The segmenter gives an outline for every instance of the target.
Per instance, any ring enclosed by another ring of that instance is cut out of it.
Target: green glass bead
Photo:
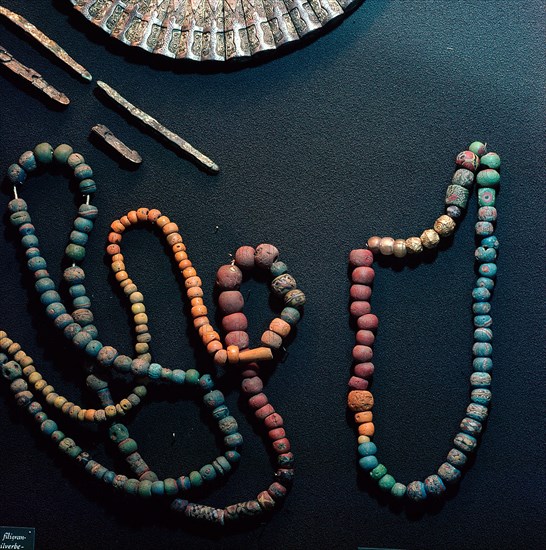
[[[281,261],[275,261],[271,266],[270,270],[273,277],[277,277],[287,272],[288,269],[287,264]]]
[[[23,199],[20,198],[16,199],[12,199],[8,204],[8,210],[12,213],[23,211],[27,211],[28,207],[27,203],[23,200]]]
[[[203,479],[200,473],[196,471],[193,471],[189,473],[189,478],[191,482],[191,484],[193,488],[200,487],[203,483]]]
[[[476,177],[477,184],[482,187],[494,187],[499,183],[500,179],[500,173],[493,169],[487,169],[479,172]]]
[[[92,178],[93,174],[92,168],[87,164],[85,163],[79,163],[74,169],[74,174],[76,178],[80,180],[84,180],[90,178]]]
[[[156,380],[160,378],[162,368],[160,364],[155,363],[151,363],[148,370],[148,376],[152,379],[156,379]]]
[[[481,165],[490,168],[497,170],[501,166],[501,161],[499,155],[493,152],[485,154],[481,159]]]
[[[405,495],[406,491],[406,487],[403,483],[396,482],[392,487],[390,491],[392,495],[396,498],[401,498]]]
[[[84,204],[80,205],[79,210],[78,208],[79,216],[81,217],[92,221],[93,220],[97,217],[98,213],[98,208],[93,205],[88,204],[90,205],[84,203]]]
[[[16,227],[18,227],[26,223],[30,223],[31,222],[31,218],[27,211],[20,211],[16,212],[15,212],[10,215],[10,222]]]
[[[13,361],[9,361],[2,366],[2,376],[7,380],[12,381],[17,379],[22,376],[22,369],[18,362]]]
[[[370,473],[370,475],[373,479],[378,480],[383,477],[387,472],[387,468],[382,464],[380,464],[374,468]]]
[[[211,481],[215,479],[217,475],[215,470],[213,466],[210,464],[205,464],[199,471],[200,474],[204,481]]]
[[[464,209],[466,207],[469,195],[469,190],[459,185],[449,185],[446,190],[445,205],[454,205]]]
[[[138,446],[135,440],[131,438],[127,438],[119,443],[118,447],[120,451],[123,455],[127,456],[137,451],[138,450]]]
[[[34,149],[34,154],[37,161],[43,164],[50,164],[53,159],[53,150],[52,146],[48,143],[39,143]]]
[[[118,443],[128,438],[129,434],[128,430],[125,425],[118,423],[111,425],[109,432],[109,436],[112,441]]]
[[[73,152],[73,148],[66,144],[62,144],[57,146],[53,152],[53,155],[56,162],[63,164],[67,163],[69,157]]]
[[[292,326],[296,325],[299,321],[301,317],[300,312],[296,308],[290,307],[285,307],[281,312],[280,318]]]
[[[83,246],[87,243],[88,239],[88,234],[75,230],[70,233],[70,239],[71,243],[81,246]]]
[[[152,495],[151,489],[152,487],[152,482],[148,480],[141,480],[143,481],[139,481],[138,492],[138,496],[142,497],[143,498],[150,498]]]
[[[74,229],[85,233],[90,233],[92,230],[94,225],[92,221],[79,216],[75,218],[73,225],[74,225]]]
[[[159,496],[164,495],[165,493],[165,489],[163,481],[153,481],[151,487],[151,491],[152,495]]]
[[[395,484],[396,482],[394,478],[394,477],[389,474],[385,474],[384,476],[379,479],[378,485],[380,489],[387,492],[390,491]]]
[[[469,145],[468,149],[475,154],[481,157],[482,156],[487,152],[487,148],[486,145],[479,141],[474,141]]]
[[[133,495],[137,495],[138,494],[139,482],[137,479],[127,479],[123,487],[126,493]]]
[[[84,163],[85,161],[84,157],[81,154],[77,153],[73,153],[68,157],[67,162],[70,167],[70,168],[74,169],[80,164]]]
[[[36,169],[37,165],[36,159],[32,151],[25,151],[20,157],[18,161],[20,165],[27,173],[32,171]]]
[[[199,382],[200,374],[197,370],[193,369],[188,369],[186,372],[185,377],[186,383],[190,384],[191,385],[197,385]]]
[[[490,188],[479,188],[478,191],[478,202],[479,206],[494,206],[496,198],[496,193],[494,189]]]
[[[102,345],[99,341],[95,340],[91,340],[91,342],[89,342],[85,348],[86,353],[92,357],[96,357],[98,353],[103,346]]]
[[[82,180],[79,184],[79,189],[81,193],[85,195],[89,194],[94,193],[97,191],[97,187],[95,182],[93,179],[87,178]]]
[[[13,185],[21,184],[25,181],[27,176],[26,171],[22,167],[17,164],[13,164],[8,167],[7,174],[8,178]]]
[[[85,248],[79,245],[75,244],[70,244],[66,247],[65,252],[66,256],[76,262],[81,261],[85,258]]]
[[[184,384],[186,375],[185,371],[184,371],[180,369],[174,369],[172,372],[172,377],[173,383],[178,384]]]

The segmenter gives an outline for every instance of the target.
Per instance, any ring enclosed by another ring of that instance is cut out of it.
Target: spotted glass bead
[[[462,214],[462,210],[457,206],[453,205],[449,205],[446,209],[446,214],[453,219],[455,219],[459,218]]]
[[[466,169],[471,170],[476,170],[480,164],[480,160],[478,156],[471,151],[462,151],[457,155],[456,160],[456,164]]]
[[[468,417],[475,420],[479,422],[484,422],[488,415],[488,408],[482,405],[475,403],[470,403],[466,409],[466,413]]]
[[[97,187],[95,181],[90,178],[86,178],[79,182],[79,189],[82,194],[86,195],[97,192]]]
[[[466,417],[461,420],[460,429],[464,432],[470,435],[475,436],[480,434],[482,430],[482,425],[479,421]]]
[[[445,201],[445,205],[453,205],[457,206],[462,209],[466,208],[467,203],[469,195],[469,190],[459,185],[451,185],[447,187]]]
[[[439,476],[434,474],[435,475],[428,476],[424,481],[425,489],[428,495],[430,495],[433,497],[438,497],[445,492],[446,488],[442,480]]]
[[[494,206],[496,199],[496,193],[494,189],[490,188],[479,188],[478,191],[478,203],[480,207],[485,206]]]
[[[497,267],[495,263],[491,263],[487,262],[489,263],[484,263],[479,266],[478,271],[481,276],[494,277],[496,276],[497,272]]]
[[[479,207],[478,214],[478,219],[481,221],[494,222],[497,218],[497,211],[495,207],[489,206]]]
[[[459,449],[454,448],[449,451],[447,457],[447,461],[452,465],[459,468],[465,465],[467,461],[467,456]]]
[[[460,478],[461,474],[460,470],[448,462],[446,462],[441,465],[437,471],[438,475],[444,482],[449,484],[457,482]]]
[[[491,310],[491,304],[488,302],[478,302],[473,304],[472,309],[472,310],[475,315],[482,315],[489,314]]]
[[[488,301],[491,297],[491,293],[487,288],[483,287],[477,287],[473,289],[472,294],[473,299],[478,302],[483,302]]]
[[[497,170],[501,166],[501,162],[500,158],[498,154],[493,152],[491,152],[484,155],[481,159],[481,164],[486,167]]]
[[[476,286],[481,288],[485,288],[491,292],[493,289],[495,284],[494,280],[488,277],[479,277],[476,282]]]
[[[484,221],[480,221],[475,224],[475,231],[478,236],[489,236],[493,234],[494,232],[494,227],[492,223],[490,222]]]
[[[491,236],[484,238],[481,242],[481,246],[485,247],[486,248],[493,248],[497,250],[498,250],[499,246],[499,242],[496,236]]]
[[[407,485],[407,497],[416,502],[425,500],[427,496],[425,486],[423,482],[417,481],[413,481]]]
[[[477,445],[477,439],[467,434],[460,432],[455,437],[453,441],[454,445],[459,449],[464,452],[468,452],[468,453],[472,452],[476,449]]]
[[[484,262],[492,262],[496,260],[497,254],[496,250],[493,248],[486,248],[479,246],[475,251],[475,257],[477,261]]]

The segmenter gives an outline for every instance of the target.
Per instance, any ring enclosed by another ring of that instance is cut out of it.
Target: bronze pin
[[[131,149],[120,140],[105,126],[99,123],[92,128],[92,132],[99,136],[109,145],[126,159],[135,164],[142,164],[142,157],[136,151]]]

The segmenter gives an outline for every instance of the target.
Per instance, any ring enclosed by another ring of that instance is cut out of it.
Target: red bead
[[[351,299],[356,300],[367,300],[371,297],[372,291],[371,287],[367,285],[359,284],[353,284],[350,288],[350,295]]]
[[[225,291],[221,292],[218,298],[218,304],[221,311],[226,314],[230,314],[242,311],[244,304],[244,300],[243,296],[240,292],[235,290],[236,291]]]
[[[355,375],[361,378],[368,378],[372,376],[374,372],[374,367],[373,363],[369,362],[361,363],[355,365],[354,370]]]
[[[351,276],[354,283],[363,284],[369,284],[373,282],[375,274],[374,270],[370,267],[361,266],[363,267],[358,267],[354,269]]]
[[[352,316],[359,317],[366,314],[371,313],[371,308],[370,303],[366,301],[362,301],[358,300],[359,301],[353,301],[350,306],[350,312]]]
[[[273,263],[277,260],[279,253],[278,249],[274,246],[270,244],[259,244],[256,248],[254,260],[256,265],[261,268],[265,269],[269,269]]]
[[[269,438],[273,441],[279,440],[280,439],[285,438],[286,434],[285,429],[281,427],[280,428],[276,428],[269,431],[268,434]]]
[[[249,338],[248,334],[244,331],[233,331],[226,334],[225,338],[225,342],[226,346],[235,345],[240,349],[244,349],[248,348],[249,344]]]
[[[373,255],[371,251],[366,249],[355,249],[350,252],[349,259],[349,263],[353,266],[357,267],[364,266],[368,267],[372,265],[373,261]]]
[[[373,351],[371,347],[363,345],[354,346],[352,354],[354,359],[359,362],[366,362],[370,360],[373,356]]]
[[[369,330],[359,330],[356,334],[355,339],[358,344],[360,344],[370,346],[374,343],[375,339],[375,336],[373,332]]]
[[[365,314],[357,319],[357,325],[359,329],[372,330],[377,329],[378,325],[378,319],[376,315],[372,314]]]
[[[268,400],[267,396],[263,393],[259,393],[259,394],[253,396],[249,399],[248,403],[251,408],[255,409],[259,409],[268,404]]]
[[[217,272],[216,284],[222,289],[230,290],[234,290],[238,289],[242,281],[242,272],[237,266],[229,264],[220,267]]]
[[[277,428],[283,426],[284,422],[282,416],[277,413],[273,413],[264,420],[264,424],[267,429],[272,429]]]
[[[235,254],[235,261],[236,265],[243,269],[252,269],[254,266],[254,262],[255,248],[248,246],[243,246],[238,248]]]
[[[368,381],[364,379],[357,376],[352,376],[349,380],[348,384],[349,388],[357,390],[366,390],[368,387]]]
[[[268,416],[274,413],[275,411],[274,407],[270,404],[268,403],[262,407],[257,410],[256,409],[255,415],[258,419],[263,420]]]
[[[225,316],[222,320],[222,326],[224,330],[228,332],[237,331],[245,331],[248,327],[248,321],[246,317],[243,313],[238,312]]]
[[[280,454],[285,453],[289,451],[291,447],[289,440],[285,437],[275,441],[272,444],[274,451]]]
[[[263,389],[263,384],[262,380],[257,375],[251,378],[247,378],[243,380],[241,385],[243,392],[253,395],[260,393]]]

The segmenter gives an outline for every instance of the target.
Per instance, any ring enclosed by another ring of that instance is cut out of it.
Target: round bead
[[[420,237],[420,239],[424,247],[430,249],[434,248],[438,245],[440,238],[438,234],[435,230],[431,229],[426,229]]]
[[[418,237],[408,237],[405,242],[407,251],[410,254],[416,254],[422,252],[423,248],[422,240]]]
[[[470,144],[468,149],[475,154],[480,157],[487,153],[487,149],[486,144],[481,143],[483,142],[477,141],[475,141]]]
[[[363,284],[368,285],[372,283],[375,277],[375,273],[374,269],[370,267],[362,266],[363,267],[358,267],[353,270],[351,276],[353,282],[359,284]]]
[[[34,155],[37,161],[43,164],[50,164],[53,159],[53,150],[52,146],[48,143],[39,143],[34,149]]]
[[[501,161],[499,155],[493,152],[490,152],[481,157],[481,165],[493,169],[498,170],[501,164]]]
[[[459,480],[461,476],[461,472],[454,466],[448,462],[444,462],[438,469],[437,473],[440,478],[446,483],[451,484],[449,483],[454,483]]]
[[[278,249],[274,246],[270,244],[261,244],[256,247],[255,254],[254,258],[256,266],[265,269],[269,269],[273,263],[277,260],[279,253]]]
[[[73,152],[73,148],[66,144],[62,144],[57,146],[53,152],[53,154],[55,161],[61,164],[67,163],[69,157]]]
[[[362,267],[360,266],[370,267],[373,262],[373,255],[370,250],[362,249],[355,249],[350,252],[349,259],[349,263],[354,267]]]
[[[390,492],[392,488],[395,484],[396,482],[393,476],[389,474],[386,474],[382,477],[381,477],[378,483],[379,488],[383,491]]]
[[[383,237],[380,242],[379,245],[379,252],[384,255],[392,255],[393,253],[394,244],[395,240],[391,237]]]
[[[372,477],[372,479],[378,480],[382,478],[387,472],[387,468],[382,464],[380,464],[374,468],[370,473],[370,477]]]
[[[85,256],[85,248],[79,245],[74,244],[70,244],[66,247],[65,252],[66,256],[74,261],[78,262],[83,260]]]
[[[304,305],[306,301],[305,294],[301,290],[297,289],[293,289],[288,292],[284,295],[284,301],[287,306],[294,307],[299,307]]]
[[[452,178],[452,184],[468,188],[472,186],[474,179],[474,174],[472,171],[465,168],[461,168],[456,170]]]
[[[93,172],[91,168],[88,164],[83,163],[79,163],[74,169],[74,174],[77,179],[82,180],[90,178],[94,177],[93,176]]]
[[[357,325],[359,329],[368,330],[373,330],[377,329],[378,325],[378,319],[376,315],[371,313],[360,316],[357,320]]]
[[[378,465],[378,459],[373,455],[368,455],[370,456],[365,456],[359,459],[359,464],[360,468],[367,472],[369,472],[376,468]]]
[[[25,151],[20,157],[18,161],[20,165],[27,173],[35,170],[37,166],[36,159],[32,151]]]
[[[374,400],[373,396],[370,391],[362,390],[354,390],[349,392],[348,397],[348,407],[354,412],[368,411],[373,408]]]
[[[458,449],[453,448],[449,452],[447,456],[447,461],[452,465],[458,467],[463,467],[467,460],[467,456],[463,452]]]
[[[244,301],[243,296],[239,291],[224,291],[219,294],[218,300],[218,304],[222,312],[226,314],[230,314],[234,313],[239,312],[243,309],[244,305]]]
[[[358,450],[359,454],[363,457],[367,456],[374,455],[377,453],[377,449],[376,445],[372,442],[365,442],[367,443],[363,443],[358,446]]]
[[[84,163],[85,161],[84,157],[79,153],[73,153],[68,157],[67,162],[70,168],[74,169],[80,164]]]
[[[494,231],[494,227],[492,223],[491,222],[483,221],[478,221],[475,225],[475,231],[478,236],[487,236],[492,235]]]
[[[486,169],[481,171],[477,175],[476,180],[478,185],[482,187],[493,187],[497,186],[500,181],[500,174],[496,170],[492,169]]]
[[[236,265],[241,269],[252,269],[254,266],[254,262],[255,248],[248,246],[243,246],[238,248],[236,252],[234,257]]]
[[[224,265],[219,268],[217,272],[216,284],[222,289],[229,290],[234,290],[238,289],[242,281],[242,272],[237,266],[233,265]]]
[[[441,478],[437,475],[431,475],[426,478],[424,482],[426,493],[434,497],[438,497],[445,492],[446,488]]]
[[[457,206],[453,205],[449,205],[446,209],[446,214],[450,217],[454,219],[455,219],[459,218],[462,214],[462,210]]]
[[[372,253],[376,253],[379,252],[379,248],[381,241],[381,237],[375,236],[373,236],[368,239],[367,244],[368,248]]]
[[[245,331],[248,326],[248,321],[246,317],[243,313],[239,312],[227,315],[222,319],[222,326],[224,330],[228,332],[233,331]]]
[[[476,170],[480,164],[480,158],[475,154],[471,151],[462,151],[457,155],[456,160],[456,164],[460,166],[469,170]]]
[[[25,181],[27,176],[26,172],[19,164],[13,164],[8,167],[7,174],[8,178],[13,185],[21,184]]]
[[[290,291],[296,289],[297,283],[294,277],[287,273],[278,276],[272,280],[271,284],[271,288],[274,294],[281,297]]]
[[[97,217],[98,213],[98,209],[93,205],[88,204],[90,205],[84,203],[84,204],[80,205],[79,210],[78,208],[79,216],[81,217],[89,220],[93,220]]]
[[[404,484],[396,482],[392,487],[390,492],[392,496],[399,499],[403,497],[406,493],[406,487]]]
[[[359,377],[364,378],[369,378],[373,375],[374,371],[374,365],[370,362],[360,363],[354,366],[354,374]]]
[[[281,319],[285,321],[292,326],[296,325],[299,321],[301,317],[300,312],[296,309],[292,307],[286,307],[282,310],[280,315]]]
[[[441,215],[435,222],[433,227],[435,231],[442,237],[446,237],[452,234],[455,229],[456,224],[450,216],[446,215]]]
[[[12,213],[24,211],[26,212],[28,208],[26,201],[20,198],[16,199],[12,199],[8,204],[8,210]]]
[[[496,276],[497,272],[497,267],[495,263],[484,263],[479,266],[478,271],[481,276],[486,276],[491,278]]]
[[[395,257],[400,258],[405,257],[407,253],[407,251],[406,244],[404,239],[396,239],[394,242],[393,249],[393,253]]]
[[[272,265],[270,269],[271,275],[274,277],[280,276],[288,271],[288,267],[285,262],[279,261],[275,261]]]
[[[249,345],[249,336],[247,332],[243,331],[232,331],[227,333],[224,339],[226,346],[235,346],[241,349],[246,349]]]
[[[419,481],[413,481],[407,485],[407,497],[416,502],[425,500],[427,495],[424,483]]]

